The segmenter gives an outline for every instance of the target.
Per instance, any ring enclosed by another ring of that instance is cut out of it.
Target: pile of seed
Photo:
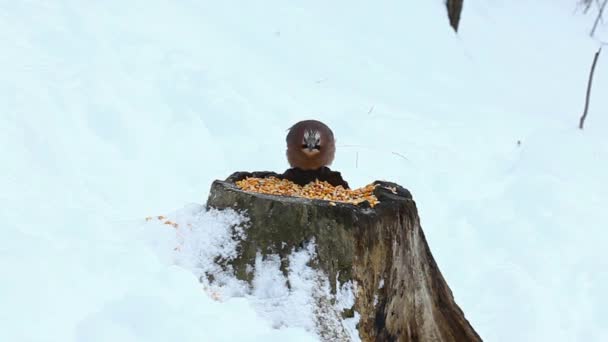
[[[377,185],[371,184],[358,189],[346,189],[341,186],[334,186],[324,181],[316,180],[304,186],[301,186],[290,181],[274,177],[261,178],[248,177],[235,183],[241,189],[245,191],[276,195],[300,197],[330,201],[330,205],[335,205],[336,202],[350,203],[356,205],[365,201],[369,201],[371,208],[380,202],[373,193]]]

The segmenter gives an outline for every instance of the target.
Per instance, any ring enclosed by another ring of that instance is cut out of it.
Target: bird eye
[[[314,148],[318,150],[321,150],[321,146],[317,144],[317,146],[316,144]]]
[[[301,147],[303,148],[307,148],[307,144],[302,144]]]

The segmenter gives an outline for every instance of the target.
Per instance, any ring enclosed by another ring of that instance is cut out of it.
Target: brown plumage
[[[305,120],[297,123],[290,128],[286,138],[287,148],[286,155],[290,165],[304,170],[316,170],[324,166],[330,165],[333,161],[335,153],[335,142],[333,134],[330,128],[321,122],[316,120]]]

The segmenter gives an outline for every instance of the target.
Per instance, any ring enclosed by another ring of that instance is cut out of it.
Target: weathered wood
[[[354,310],[360,314],[359,333],[363,341],[482,341],[454,301],[452,294],[432,256],[421,228],[416,206],[409,191],[394,183],[380,182],[374,193],[381,202],[373,208],[365,204],[357,206],[343,203],[332,205],[326,201],[242,192],[233,183],[248,176],[265,177],[278,175],[270,172],[256,173],[236,173],[225,181],[215,181],[212,186],[207,205],[217,209],[231,208],[246,212],[250,221],[246,231],[247,236],[239,245],[239,256],[231,262],[236,275],[239,279],[251,281],[253,276],[251,272],[257,253],[280,255],[283,271],[287,273],[288,254],[314,239],[317,250],[317,260],[314,264],[327,275],[333,291],[338,283],[343,284],[352,280],[357,286]]]

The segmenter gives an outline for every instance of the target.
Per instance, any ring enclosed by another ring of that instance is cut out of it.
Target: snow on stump
[[[245,237],[238,247],[238,257],[230,261],[237,278],[251,283],[257,254],[280,257],[282,270],[288,287],[289,254],[305,248],[312,240],[316,247],[316,258],[310,265],[326,274],[333,294],[344,284],[354,284],[355,301],[353,308],[347,308],[338,313],[344,317],[360,316],[357,328],[360,338],[365,341],[482,341],[456,303],[431,253],[420,224],[416,205],[409,191],[395,183],[376,181],[373,193],[379,202],[373,207],[367,202],[354,204],[296,197],[273,195],[242,191],[235,183],[248,177],[265,178],[269,177],[286,178],[302,184],[301,178],[311,177],[288,170],[284,175],[268,172],[236,172],[225,181],[214,181],[206,206],[218,209],[230,208],[246,213],[249,219]],[[319,178],[335,185],[348,186],[339,173],[326,169]],[[343,331],[322,331],[320,335],[325,340],[347,340]],[[330,303],[318,302],[320,312],[331,310]],[[326,329],[340,330],[334,326]]]

